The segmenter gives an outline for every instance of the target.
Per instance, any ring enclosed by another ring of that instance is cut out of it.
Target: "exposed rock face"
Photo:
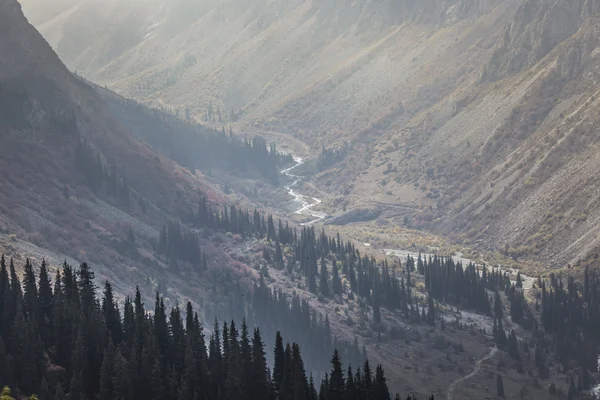
[[[513,19],[506,27],[502,39],[482,73],[481,80],[496,80],[521,71],[532,66],[546,56],[557,45],[577,32],[586,19],[596,15],[600,10],[600,3],[592,0],[560,0],[556,1],[540,0],[524,0],[520,6]]]
[[[506,252],[516,258],[529,256],[542,258],[554,267],[582,261],[591,254],[597,254],[600,244],[594,224],[598,214],[595,170],[600,163],[597,156],[600,143],[597,132],[600,121],[594,110],[597,106],[600,74],[600,7],[596,1],[525,1],[505,30],[504,35],[484,69],[479,82],[483,86],[490,81],[499,80],[495,87],[498,92],[522,92],[522,96],[512,104],[509,115],[489,136],[477,158],[483,171],[462,197],[460,212],[453,216],[454,228],[468,226],[474,231],[485,231],[488,239],[486,245]]]
[[[60,0],[60,4],[39,0],[22,0],[42,31],[71,68],[123,94],[151,104],[189,110],[194,118],[203,119],[209,105],[241,112],[225,122],[258,131],[295,136],[317,152],[323,147],[347,147],[346,158],[325,173],[328,191],[360,208],[371,200],[381,204],[402,203],[423,211],[416,212],[410,226],[439,232],[495,249],[513,248],[514,257],[535,257],[559,265],[593,252],[599,245],[592,222],[600,209],[590,185],[594,185],[599,151],[597,106],[600,77],[600,2],[593,0],[402,0],[353,1],[339,0],[307,1],[193,1],[146,0],[143,7],[114,0]],[[59,8],[50,19],[40,20],[40,8]],[[91,21],[89,29],[81,30],[80,20]],[[115,37],[127,39],[117,47]]]
[[[399,1],[391,0],[384,0],[361,2],[354,2],[351,6],[347,0],[325,0],[321,2],[313,2],[312,9],[323,17],[335,16],[337,21],[347,25],[356,25],[361,26],[368,22],[380,21],[386,24],[400,24],[406,22],[414,22],[432,24],[437,27],[441,27],[453,24],[461,20],[473,19],[490,12],[496,4],[503,0],[403,0]]]

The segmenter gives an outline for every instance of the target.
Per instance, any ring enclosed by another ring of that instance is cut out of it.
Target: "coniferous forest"
[[[22,262],[0,256],[0,400],[240,400],[405,400],[408,393],[395,394],[391,389],[429,391],[450,398],[584,399],[600,390],[600,280],[592,268],[599,250],[594,234],[596,166],[597,90],[592,59],[576,49],[588,48],[600,15],[590,0],[540,0],[509,8],[503,2],[443,1],[363,1],[348,14],[342,1],[300,2],[231,1],[189,8],[198,0],[159,1],[138,9],[115,2],[97,16],[98,6],[63,0],[45,16],[47,0],[0,0],[0,149],[0,250],[36,258]],[[384,260],[381,246],[413,242],[412,249],[460,248],[482,264],[431,255]],[[245,207],[255,198],[276,214],[291,215],[293,203],[303,203],[298,215],[325,213],[317,220],[297,226]],[[80,265],[39,264],[42,256],[88,260]],[[526,274],[545,273],[543,280],[512,274],[521,263]],[[329,233],[338,224],[356,243]],[[424,17],[427,3],[436,4],[437,18]],[[68,68],[80,67],[87,78],[74,79]],[[95,35],[76,35],[82,20]],[[280,150],[299,149],[305,163]],[[108,85],[93,91],[88,78]],[[129,100],[109,91],[108,86],[138,100]],[[292,32],[292,48],[279,39]],[[575,268],[553,269],[574,259]],[[281,139],[277,147],[259,134]],[[494,267],[483,265],[485,259],[504,264]],[[277,189],[285,174],[288,187]],[[149,110],[142,101],[162,108]],[[530,57],[522,64],[523,47]]]
[[[36,394],[42,399],[144,399],[149,398],[200,399],[266,398],[273,399],[386,399],[390,397],[383,370],[356,356],[358,346],[339,341],[332,336],[327,320],[320,319],[298,296],[289,297],[268,287],[262,278],[252,291],[251,299],[232,322],[215,322],[206,330],[190,302],[183,310],[176,306],[168,310],[162,297],[157,294],[154,307],[145,308],[139,290],[119,308],[109,282],[100,290],[95,287],[93,271],[84,263],[77,270],[66,264],[52,278],[45,263],[38,268],[27,262],[21,284],[13,262],[1,258],[0,268],[0,385],[13,388],[13,394],[26,395]],[[245,213],[230,208],[220,213],[205,213],[210,224],[227,224],[230,231],[235,225],[246,234],[266,235],[274,244],[274,252],[265,250],[264,258],[270,260],[272,266],[307,274],[303,279],[318,296],[331,297],[340,293],[367,298],[376,320],[380,307],[404,311],[409,318],[428,323],[435,322],[435,301],[445,302],[493,316],[495,322],[493,335],[498,347],[506,351],[517,363],[533,349],[540,379],[548,377],[548,359],[555,356],[565,372],[576,366],[579,372],[568,388],[571,397],[591,386],[596,368],[599,282],[593,273],[586,271],[582,285],[570,277],[566,286],[555,276],[537,282],[539,325],[523,296],[520,277],[512,283],[502,271],[455,263],[450,257],[408,257],[400,277],[385,263],[381,264],[360,255],[353,245],[323,234],[316,236],[313,228],[305,227],[299,232],[280,222],[277,230],[271,217],[241,218]],[[312,376],[302,357],[299,341],[306,343],[311,353],[328,351],[327,373],[323,378]],[[508,298],[511,320],[534,332],[530,340],[517,339],[514,331],[507,333],[502,326],[504,314],[500,292]],[[423,277],[428,295],[426,304],[411,294],[416,277]],[[241,287],[231,299],[233,309],[238,309],[242,291]],[[292,247],[293,258],[283,259],[282,246]],[[350,277],[346,286],[336,282],[338,274]],[[327,346],[314,348],[319,336]],[[261,326],[277,334],[262,335]],[[298,324],[289,324],[289,314]]]
[[[220,131],[195,123],[191,118],[188,110],[182,115],[173,115],[167,112],[148,108],[132,100],[122,98],[110,92],[101,89],[100,93],[111,106],[121,122],[147,143],[184,167],[209,171],[214,168],[220,168],[240,176],[254,172],[256,176],[276,185],[279,181],[279,166],[293,161],[291,156],[278,152],[274,144],[269,145],[263,137],[255,136],[250,139],[233,134],[230,127],[228,134],[223,127]]]
[[[566,288],[561,279],[551,274],[549,281],[539,280],[534,288],[537,298],[534,308],[525,297],[522,278],[519,273],[513,283],[507,273],[499,269],[456,262],[450,257],[408,257],[403,265],[391,265],[360,254],[351,242],[344,242],[340,238],[316,233],[314,227],[303,227],[298,230],[281,221],[275,222],[272,217],[228,207],[216,212],[202,198],[197,214],[198,222],[214,229],[266,239],[274,245],[265,249],[263,256],[269,266],[287,273],[301,280],[307,290],[325,299],[343,295],[349,299],[362,298],[372,311],[373,321],[378,324],[381,320],[381,308],[400,312],[409,322],[434,324],[436,319],[436,302],[445,303],[493,317],[494,325],[491,333],[498,348],[505,350],[518,365],[532,352],[540,379],[548,379],[549,359],[555,357],[561,362],[561,371],[568,371],[575,367],[578,371],[569,391],[573,396],[590,388],[592,381],[591,374],[598,371],[598,346],[600,342],[596,327],[600,318],[600,282],[594,274],[586,270],[583,281],[580,285],[570,276]],[[315,331],[301,331],[307,324],[293,325],[290,321],[301,321],[302,311],[293,311],[293,318],[287,319],[288,310],[303,310],[302,302],[294,296],[290,301],[284,294],[269,289],[262,278],[253,291],[253,302],[244,306],[239,298],[231,309],[247,309],[237,317],[250,317],[267,326],[291,327],[288,334],[300,341]],[[509,315],[512,322],[531,332],[531,337],[518,339],[514,330],[507,331],[503,322]],[[416,295],[415,279],[423,279],[426,298]],[[355,361],[356,353],[354,347],[346,345],[347,357]],[[312,351],[314,344],[307,340],[306,347]],[[319,365],[319,356],[310,359]],[[508,311],[506,317],[504,303]]]
[[[333,351],[329,373],[318,383],[305,369],[300,348],[296,343],[286,343],[278,332],[275,338],[263,338],[259,327],[249,328],[246,322],[215,323],[208,335],[189,301],[183,311],[178,305],[167,311],[163,298],[157,294],[154,309],[146,309],[139,290],[119,308],[110,283],[105,283],[100,297],[94,282],[94,274],[86,263],[82,264],[77,270],[66,264],[51,279],[47,266],[43,262],[37,274],[33,265],[27,260],[24,270],[23,283],[19,280],[12,260],[8,261],[2,256],[0,264],[0,384],[5,388],[1,394],[10,400],[12,387],[15,395],[41,399],[124,399],[332,399],[391,399],[384,372],[381,366],[372,367],[367,360],[360,366],[345,366],[337,350]],[[264,343],[273,340],[274,349]]]

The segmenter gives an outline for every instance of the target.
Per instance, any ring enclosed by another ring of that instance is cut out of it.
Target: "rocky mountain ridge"
[[[234,124],[256,132],[293,136],[318,152],[324,146],[333,149],[345,145],[345,158],[319,173],[314,182],[329,194],[324,204],[338,210],[374,204],[406,205],[419,210],[400,219],[399,225],[440,233],[466,245],[501,252],[516,259],[537,259],[556,268],[593,257],[598,246],[593,222],[599,209],[595,204],[596,105],[599,6],[592,0],[536,0],[384,1],[352,2],[332,0],[321,2],[283,1],[196,3],[184,17],[180,11],[189,5],[185,1],[142,3],[103,2],[102,13],[91,14],[99,7],[97,0],[77,2],[62,1],[57,7],[34,0],[21,0],[36,24],[69,66],[95,82],[106,85],[124,95],[152,105],[189,111],[197,120],[205,120],[209,106],[220,108],[223,124]],[[81,36],[80,22],[86,20],[94,37]]]

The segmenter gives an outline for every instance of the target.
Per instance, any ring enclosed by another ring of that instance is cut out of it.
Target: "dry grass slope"
[[[190,111],[194,117],[203,120],[209,103],[222,110],[223,124],[236,124],[250,130],[295,136],[316,151],[323,146],[351,145],[346,160],[321,174],[315,183],[330,194],[330,208],[344,198],[346,208],[361,207],[365,204],[400,204],[421,209],[407,216],[410,226],[444,234],[466,245],[501,252],[518,260],[534,258],[556,268],[595,255],[600,245],[594,221],[600,216],[596,191],[597,141],[598,53],[600,8],[592,1],[506,0],[485,1],[433,0],[418,2],[376,1],[350,7],[340,0],[313,1],[201,2],[128,1],[66,0],[56,3],[37,0],[22,0],[26,11],[68,66],[100,84],[108,85],[123,95],[158,106]],[[86,33],[82,32],[82,21],[86,21]]]

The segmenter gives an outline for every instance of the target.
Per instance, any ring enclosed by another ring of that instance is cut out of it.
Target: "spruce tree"
[[[242,398],[246,398],[250,392],[251,384],[253,380],[252,361],[252,349],[249,338],[247,325],[245,319],[242,322],[242,328],[240,340],[241,373],[241,392]]]
[[[284,364],[283,362],[284,369],[282,377],[282,381],[278,395],[278,398],[283,399],[293,398],[294,392],[294,360],[292,356],[292,349],[289,343],[286,343],[284,354]]]
[[[501,349],[506,349],[508,340],[504,329],[502,320],[498,318],[497,324],[494,325],[494,336],[497,347]]]
[[[346,376],[347,376],[346,389],[346,399],[352,400],[356,399],[358,395],[357,390],[357,388],[354,381],[354,377],[353,375],[352,368],[349,364]]]
[[[53,305],[53,296],[52,289],[45,260],[43,260],[40,268],[39,279],[38,302],[40,313],[38,321],[40,326],[41,334],[46,344],[50,344],[52,332],[51,331],[52,329],[50,325],[52,305]]]
[[[516,335],[513,329],[511,331],[508,338],[508,352],[511,358],[518,361],[520,358],[518,347],[518,343]]]
[[[269,381],[267,369],[267,362],[261,337],[259,328],[255,328],[252,341],[252,358],[251,373],[252,375],[250,379],[249,398],[252,399],[266,399],[269,397],[268,384]]]
[[[113,394],[115,399],[124,400],[132,400],[134,395],[132,377],[132,371],[129,364],[125,358],[121,355],[119,351],[116,351],[114,360],[113,361],[113,368],[114,372],[113,379]]]
[[[373,321],[378,324],[381,323],[381,312],[379,304],[376,302],[373,306]]]
[[[307,380],[303,361],[300,353],[300,349],[297,343],[293,343],[292,348],[292,392],[294,398],[306,398],[308,394],[308,380]]]
[[[330,375],[329,386],[327,392],[327,400],[343,400],[345,397],[345,381],[343,373],[341,359],[337,349],[335,349],[331,361],[332,367]]]
[[[11,385],[13,384],[13,365],[8,358],[8,356],[2,336],[0,334],[0,383]]]
[[[366,400],[378,400],[372,398],[373,389],[372,382],[373,379],[369,361],[365,360],[363,367],[362,378],[361,385],[360,383],[361,391],[360,398]]]
[[[319,289],[321,294],[325,297],[329,297],[329,281],[327,267],[325,260],[323,259],[321,262],[320,278]]]
[[[87,350],[84,338],[83,328],[80,325],[78,332],[73,351],[71,364],[74,371],[73,375],[71,379],[68,393],[69,395],[69,400],[78,400],[86,397],[86,388],[92,383],[88,382],[90,378],[89,373],[89,360],[87,357]]]
[[[311,372],[309,380],[309,390],[307,398],[309,400],[317,400],[318,398],[318,393],[315,386],[313,377]]]
[[[273,381],[274,391],[275,389],[275,394],[279,394],[281,389],[281,383],[282,385],[285,369],[285,354],[283,344],[283,340],[279,331],[276,334],[274,354]]]
[[[50,343],[42,341],[32,313],[24,312],[25,298],[31,295],[33,288],[29,286],[26,297],[4,277],[4,298],[14,295],[15,311],[8,312],[11,332],[8,344],[0,331],[0,381],[9,383],[21,393],[37,393],[41,399],[105,399],[126,400],[170,398],[174,399],[247,398],[315,400],[317,396],[315,380],[308,378],[298,343],[287,344],[284,350],[281,334],[276,337],[274,369],[271,380],[259,329],[255,329],[250,341],[245,321],[239,336],[234,323],[223,325],[222,337],[217,322],[207,350],[198,315],[188,301],[184,319],[178,306],[173,307],[167,323],[164,301],[160,296],[156,297],[153,316],[145,313],[140,290],[136,290],[133,300],[127,298],[121,315],[110,284],[105,284],[101,300],[96,295],[92,271],[83,263],[77,272],[67,265],[56,277],[49,313],[42,311],[42,278],[38,279],[37,295],[38,311],[52,328]],[[333,338],[327,315],[323,318],[311,311],[307,302],[295,296],[291,302],[279,293],[271,294],[263,286],[255,291],[266,290],[265,296],[273,302],[278,301],[282,311],[291,314],[301,328],[305,325],[320,336],[318,351],[328,353],[338,348],[350,354],[348,360],[356,361],[361,358],[358,342],[352,346]],[[323,384],[323,398],[345,398],[348,391],[358,394],[365,388],[368,399],[374,396],[375,387],[372,383],[369,365],[365,363],[366,382],[359,372],[355,380],[350,367],[347,385],[342,370],[341,351],[333,351],[332,370]],[[66,396],[60,384],[50,386],[43,377],[47,362],[64,368],[64,383],[69,390]],[[23,285],[34,281],[32,268]],[[112,338],[120,334],[122,339],[117,345]],[[264,308],[273,311],[278,306],[269,305]],[[381,381],[377,370],[376,382]],[[8,302],[2,301],[3,310]]]
[[[102,302],[102,307],[101,307],[104,317],[107,330],[113,341],[118,344],[121,342],[122,334],[121,317],[113,295],[112,285],[107,281],[105,285]]]
[[[109,340],[109,344],[103,355],[103,360],[100,372],[100,399],[104,400],[113,398],[113,362],[115,357],[113,344],[111,339]]]
[[[502,301],[500,295],[498,291],[496,291],[494,297],[494,314],[496,318],[501,320],[503,317],[503,310]]]
[[[154,362],[152,369],[152,376],[150,384],[151,384],[151,394],[152,392],[151,399],[154,400],[160,400],[164,398],[165,394],[165,389],[163,381],[163,377],[162,368],[161,364],[160,359],[157,358]]]
[[[328,400],[327,393],[328,395],[329,385],[329,378],[327,372],[321,384],[318,397],[319,400]]]
[[[340,295],[342,292],[342,283],[340,278],[338,269],[336,261],[335,262],[335,258],[332,265],[332,291],[334,295]]]
[[[501,374],[497,374],[497,396],[503,398],[505,395],[503,381]]]
[[[380,400],[386,400],[390,399],[390,395],[383,369],[381,365],[377,365],[376,369],[375,378],[373,385],[373,399]]]
[[[237,399],[241,397],[242,379],[242,365],[240,345],[238,338],[238,332],[233,321],[231,321],[229,335],[229,348],[228,367],[226,385],[227,398],[233,398]]]
[[[429,293],[428,300],[428,307],[427,320],[429,324],[433,325],[435,322],[435,307],[433,299],[433,297]]]
[[[32,264],[31,264],[29,259],[27,259],[25,265],[24,269],[23,292],[23,301],[24,313],[34,320],[39,321],[38,317],[39,315],[38,298],[36,278],[34,273]]]
[[[194,392],[195,388],[199,386],[198,376],[197,375],[195,359],[193,350],[192,343],[190,336],[188,335],[185,340],[184,360],[184,364],[182,378],[183,382],[185,382],[185,387],[180,387],[180,391],[179,396],[183,396],[187,399],[194,399]]]

